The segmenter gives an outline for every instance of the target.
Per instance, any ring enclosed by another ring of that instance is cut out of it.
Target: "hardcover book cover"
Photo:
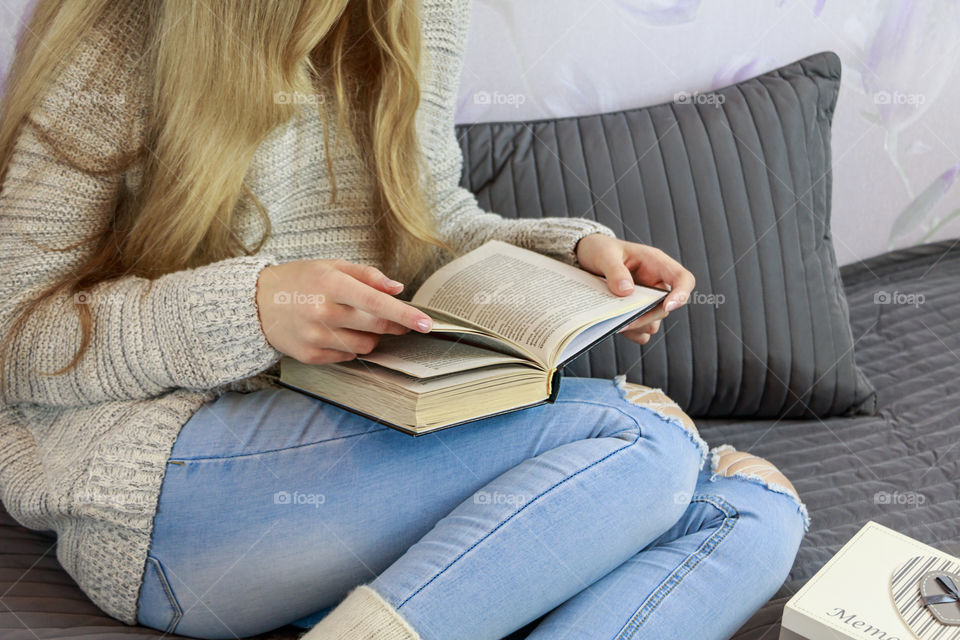
[[[905,618],[897,608],[906,608],[907,600],[915,606],[920,600],[920,568],[955,566],[958,560],[930,546],[871,521],[850,539],[825,566],[788,601],[784,609],[780,640],[840,640],[862,638],[889,640],[908,640],[927,637],[927,630],[940,640],[949,640],[960,637],[960,626],[939,626],[925,610],[922,617],[914,613]],[[911,631],[911,627],[917,628],[921,636]]]

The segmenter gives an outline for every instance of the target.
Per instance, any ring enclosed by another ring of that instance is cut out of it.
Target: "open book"
[[[441,267],[425,281],[409,302],[432,317],[434,326],[429,334],[385,335],[373,351],[348,362],[310,366],[285,356],[281,361],[280,383],[368,417],[409,434],[418,435],[493,415],[555,400],[562,366],[629,322],[656,306],[667,294],[663,290],[639,286],[628,296],[619,297],[610,292],[604,279],[554,259],[499,241],[491,241]]]

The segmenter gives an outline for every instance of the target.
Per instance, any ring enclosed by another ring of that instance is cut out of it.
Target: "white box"
[[[910,640],[916,637],[899,615],[890,590],[891,574],[905,562],[916,556],[936,556],[957,562],[952,556],[881,525],[871,521],[850,539],[825,566],[802,587],[785,605],[780,640],[835,640],[858,639],[881,640]],[[950,627],[944,638],[954,637],[952,632],[960,627]]]

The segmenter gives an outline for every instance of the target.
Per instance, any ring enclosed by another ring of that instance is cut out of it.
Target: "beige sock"
[[[367,586],[360,586],[351,592],[339,605],[303,636],[300,640],[421,640],[415,630],[402,618],[398,612],[377,593]]]

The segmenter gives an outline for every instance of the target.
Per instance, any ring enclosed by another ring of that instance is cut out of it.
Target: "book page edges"
[[[420,429],[412,429],[404,425],[394,423],[365,412],[361,410],[329,399],[303,388],[290,384],[276,378],[275,383],[292,390],[301,393],[368,419],[374,422],[415,437],[425,435],[487,418],[510,413],[554,402],[556,394],[539,401],[490,413],[480,417],[471,418],[438,426]],[[554,383],[553,387],[558,391],[560,386]]]

